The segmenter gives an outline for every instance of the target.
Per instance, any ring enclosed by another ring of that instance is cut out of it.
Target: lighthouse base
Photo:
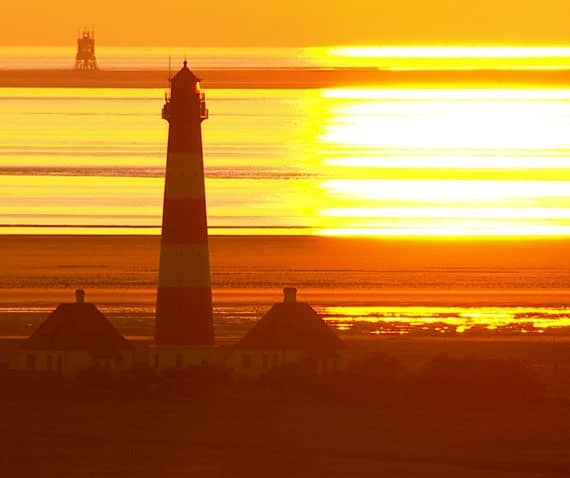
[[[149,356],[149,366],[158,372],[162,371],[176,369],[182,369],[191,367],[210,366],[215,366],[217,363],[217,356],[216,347],[212,345],[206,345],[202,346],[198,345],[193,346],[165,345],[155,345],[150,345]]]

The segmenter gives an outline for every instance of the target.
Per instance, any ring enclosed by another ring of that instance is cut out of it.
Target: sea
[[[351,86],[350,81],[336,88],[211,89],[205,92],[210,117],[203,125],[209,227],[216,244],[213,261],[215,308],[218,331],[246,330],[280,294],[282,285],[299,285],[321,314],[341,332],[368,335],[565,335],[570,327],[570,264],[566,259],[570,228],[570,87],[547,85],[432,84]],[[58,241],[72,237],[120,243],[127,236],[155,238],[160,231],[167,125],[160,117],[168,80],[163,88],[48,88],[41,86],[0,88],[0,229],[2,237]],[[102,47],[97,53],[101,69],[144,70],[178,68],[184,56],[196,68],[232,69],[373,67],[387,69],[553,68],[570,65],[570,51],[412,48],[249,48],[147,49]],[[74,281],[56,281],[61,270],[91,270],[77,256],[53,262],[54,272],[42,276],[22,263],[5,260],[16,248],[9,238],[2,252],[7,272],[1,280],[0,320],[2,333],[24,333],[51,310],[53,300]],[[72,48],[1,48],[0,69],[59,69],[72,67]],[[136,307],[101,297],[103,309],[131,334],[152,333],[154,298],[150,292]],[[117,288],[152,290],[157,256],[151,252],[147,269],[128,272],[131,282]],[[92,288],[101,289],[125,277],[111,267]],[[230,255],[237,243],[251,242],[240,264]],[[249,289],[258,291],[264,305],[241,299]],[[13,295],[17,288],[44,293],[40,301],[35,294]],[[142,324],[134,328],[129,316]]]

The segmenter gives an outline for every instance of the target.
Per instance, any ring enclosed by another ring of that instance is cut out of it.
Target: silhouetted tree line
[[[369,405],[380,404],[390,406],[394,405],[427,406],[477,406],[502,406],[537,402],[545,398],[545,387],[524,363],[515,360],[495,359],[483,359],[479,357],[458,358],[446,356],[438,356],[431,359],[416,370],[409,370],[395,357],[376,355],[353,363],[350,372],[326,377],[315,377],[296,367],[276,369],[258,381],[282,394],[317,400],[358,405]]]
[[[545,387],[523,362],[512,360],[472,357],[459,358],[447,356],[436,356],[415,370],[409,370],[395,357],[377,355],[353,362],[350,372],[321,377],[311,373],[301,366],[283,366],[258,379],[245,381],[235,381],[227,370],[217,367],[195,367],[175,370],[159,375],[149,367],[140,367],[126,373],[112,374],[102,368],[93,368],[80,373],[75,379],[67,380],[50,373],[34,373],[0,370],[0,379],[4,397],[64,397],[94,399],[103,398],[155,399],[170,398],[206,399],[257,400],[290,400],[374,406],[462,406],[467,405],[498,406],[531,403],[544,399]]]

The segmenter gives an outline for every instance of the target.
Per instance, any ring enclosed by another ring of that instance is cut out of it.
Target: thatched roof
[[[255,325],[235,347],[239,349],[263,349],[300,350],[311,353],[333,353],[345,347],[344,343],[326,323],[319,316],[309,304],[302,302],[297,302],[294,298],[280,303],[276,303]]]
[[[27,350],[64,351],[85,351],[94,356],[101,357],[115,356],[123,350],[131,349],[132,347],[118,331],[98,309],[94,304],[77,302],[75,303],[63,303],[58,306],[21,347]]]

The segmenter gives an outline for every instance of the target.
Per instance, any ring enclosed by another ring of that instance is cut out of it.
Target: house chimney
[[[78,289],[75,291],[76,299],[76,303],[83,304],[85,301],[85,291],[82,289]]]
[[[284,303],[294,303],[298,300],[296,300],[297,289],[292,287],[288,287],[283,289],[284,297]]]

